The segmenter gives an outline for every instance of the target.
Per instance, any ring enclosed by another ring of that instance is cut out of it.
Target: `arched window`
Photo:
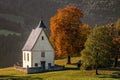
[[[29,61],[29,52],[27,55],[27,61]]]

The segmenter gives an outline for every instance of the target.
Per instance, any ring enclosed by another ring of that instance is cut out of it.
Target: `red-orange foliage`
[[[90,29],[87,27],[80,28],[82,27],[82,23],[80,19],[83,15],[81,10],[80,9],[73,6],[68,6],[66,7],[62,9],[58,9],[57,13],[51,18],[50,23],[50,31],[51,29],[50,39],[56,50],[56,55],[57,57],[64,56],[72,56],[70,55],[79,53],[80,49],[80,46],[82,46],[80,40],[82,39],[81,34],[82,31],[83,36],[84,34],[85,36],[88,30],[86,29]],[[86,32],[83,31],[81,30],[86,30],[86,31]],[[83,39],[84,41],[85,43],[85,39]]]
[[[116,36],[115,37],[113,40],[115,44],[116,43],[119,47],[120,45],[120,20],[119,18],[115,25]]]

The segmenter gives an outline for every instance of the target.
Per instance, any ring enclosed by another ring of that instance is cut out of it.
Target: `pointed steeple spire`
[[[42,20],[40,20],[38,27],[41,28],[46,28],[46,27]]]

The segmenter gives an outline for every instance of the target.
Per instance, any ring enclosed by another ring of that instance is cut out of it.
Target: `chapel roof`
[[[35,29],[33,29],[28,38],[22,50],[31,51],[35,44],[39,36],[43,29],[45,32],[47,31],[45,31],[46,27],[43,22],[42,20],[41,20],[38,25]]]
[[[34,45],[38,38],[40,33],[41,33],[42,29],[43,28],[38,28],[38,27],[35,29],[33,29],[28,38],[22,50],[24,50],[31,51]]]

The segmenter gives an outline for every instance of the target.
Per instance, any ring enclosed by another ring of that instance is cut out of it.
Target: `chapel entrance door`
[[[45,71],[45,61],[41,61],[41,66]]]

